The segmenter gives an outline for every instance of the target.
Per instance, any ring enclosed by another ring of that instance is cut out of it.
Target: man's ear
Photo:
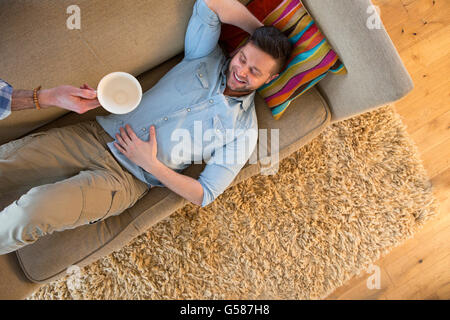
[[[266,82],[264,83],[266,84],[270,82],[274,79],[279,76],[279,74],[275,74],[275,75],[270,76]]]

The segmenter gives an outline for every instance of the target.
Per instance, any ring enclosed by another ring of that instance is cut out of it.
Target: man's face
[[[230,61],[226,76],[227,76],[227,86],[230,90],[240,92],[248,92],[256,90],[261,86],[269,82],[279,74],[271,75],[271,72],[275,69],[276,63],[275,59],[250,42],[249,42],[237,52]]]

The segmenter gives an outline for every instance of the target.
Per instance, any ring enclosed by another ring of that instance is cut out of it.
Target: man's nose
[[[244,79],[246,79],[247,73],[247,71],[248,73],[247,68],[241,68],[239,72],[238,73],[239,78]]]

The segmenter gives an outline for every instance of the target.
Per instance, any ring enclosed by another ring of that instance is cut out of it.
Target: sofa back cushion
[[[41,84],[44,89],[64,84],[79,86],[85,82],[95,88],[100,79],[109,72],[124,71],[136,76],[154,67],[180,53],[184,50],[184,36],[195,0],[135,0],[131,1],[115,0],[80,0],[75,2],[46,0],[38,1],[21,1],[0,1],[0,28],[2,32],[0,39],[0,62],[1,78],[7,81],[16,89],[31,89]],[[43,110],[26,110],[15,112],[0,122],[0,145],[19,137],[63,115],[69,111],[54,107]],[[76,11],[71,11],[73,3],[79,8],[80,20],[80,29],[69,29],[68,25],[76,25]]]

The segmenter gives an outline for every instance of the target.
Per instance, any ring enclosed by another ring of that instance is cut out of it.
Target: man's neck
[[[253,91],[248,91],[244,92],[240,91],[234,91],[226,87],[223,93],[224,95],[234,97],[238,97],[250,94]]]

